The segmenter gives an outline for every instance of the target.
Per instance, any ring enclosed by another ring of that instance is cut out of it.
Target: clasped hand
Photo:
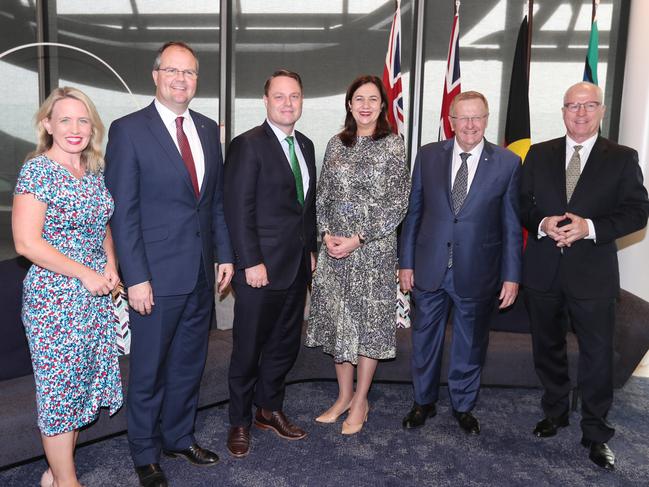
[[[324,236],[323,241],[326,247],[328,255],[333,258],[340,259],[348,257],[352,252],[359,248],[361,244],[358,236],[346,237],[327,234]]]
[[[587,237],[589,233],[589,229],[587,221],[583,218],[567,211],[565,214],[546,217],[542,222],[541,229],[546,235],[555,240],[557,247],[570,247],[576,241]],[[560,225],[566,220],[570,221],[566,224]]]
[[[80,277],[82,285],[94,296],[103,296],[108,294],[117,286],[120,281],[117,271],[112,266],[106,266],[102,275],[88,267],[86,274]]]

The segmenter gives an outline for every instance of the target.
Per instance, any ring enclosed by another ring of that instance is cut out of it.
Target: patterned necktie
[[[200,193],[198,183],[195,165],[188,139],[183,129],[183,121],[184,117],[180,116],[175,119],[176,127],[176,131],[177,139],[182,158],[189,174],[190,178],[196,197],[198,197]]]
[[[451,194],[454,214],[457,214],[462,206],[467,195],[468,179],[468,169],[467,158],[472,155],[463,151],[460,155],[461,160],[461,164],[456,175],[452,188]]]
[[[573,154],[566,168],[566,191],[567,201],[569,202],[579,179],[581,171],[581,159],[579,153],[583,146],[579,145],[575,145]]]
[[[452,187],[451,196],[454,214],[458,213],[463,204],[467,194],[468,180],[468,169],[467,158],[472,155],[463,151],[460,155],[461,163],[457,173]],[[451,268],[453,264],[453,245],[449,246],[448,268]]]
[[[291,167],[295,180],[297,195],[297,199],[301,206],[304,204],[304,196],[303,183],[301,171],[299,162],[296,155],[294,144],[295,144],[293,136],[287,136],[285,140],[286,140],[289,146],[289,156]]]

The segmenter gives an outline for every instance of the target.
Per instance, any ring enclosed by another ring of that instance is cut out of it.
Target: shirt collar
[[[576,142],[567,135],[566,136],[566,150],[570,152],[570,153],[574,152],[574,145],[582,145],[582,151],[589,153],[594,145],[599,135],[597,133],[592,136],[584,141],[580,143]]]
[[[279,141],[281,142],[285,140],[288,135],[295,137],[295,130],[293,129],[291,133],[292,134],[287,135],[284,131],[275,125],[267,118],[266,117],[266,121],[270,127],[273,131]]]
[[[485,139],[483,138],[469,153],[472,155],[471,162],[477,162],[484,148],[485,143]],[[457,157],[460,158],[460,153],[464,152],[466,151],[462,150],[457,142],[457,137],[454,141],[454,152]]]
[[[178,115],[163,104],[156,98],[154,100],[154,104],[163,122],[166,126],[170,125],[175,127],[175,121],[179,116],[183,116],[185,120],[186,119],[192,120],[190,114],[188,107],[181,115]]]

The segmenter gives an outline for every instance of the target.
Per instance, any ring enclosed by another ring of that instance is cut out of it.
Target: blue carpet
[[[438,405],[438,415],[419,430],[404,431],[399,423],[411,404],[411,386],[403,384],[376,383],[370,394],[371,408],[368,423],[360,434],[344,438],[340,433],[341,421],[334,425],[319,425],[312,419],[333,400],[337,390],[335,382],[308,382],[293,384],[287,388],[286,412],[297,423],[308,428],[309,435],[304,441],[288,442],[270,432],[253,429],[252,453],[242,460],[229,457],[225,448],[227,429],[227,404],[199,412],[196,429],[199,443],[217,452],[221,457],[219,465],[207,468],[196,468],[181,459],[162,459],[161,464],[173,487],[234,486],[248,487],[341,486],[366,487],[399,486],[649,486],[649,379],[631,378],[622,390],[618,391],[609,418],[618,431],[610,445],[618,457],[616,472],[606,472],[593,465],[587,458],[587,450],[580,446],[579,414],[572,414],[570,427],[563,429],[552,439],[537,439],[530,433],[539,417],[540,390],[530,389],[484,388],[474,414],[481,420],[482,434],[478,437],[467,437],[452,417],[445,389]],[[139,485],[130,460],[125,434],[77,449],[77,464],[81,482],[86,486],[134,486]],[[0,473],[0,486],[36,486],[46,463],[42,459]]]

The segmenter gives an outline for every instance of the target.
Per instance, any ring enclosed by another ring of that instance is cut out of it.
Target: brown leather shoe
[[[227,442],[227,449],[231,455],[237,458],[241,458],[247,456],[250,451],[250,434],[249,427],[239,426],[232,426],[229,431]]]
[[[279,436],[285,439],[292,440],[299,440],[305,438],[307,434],[303,429],[291,423],[281,410],[275,411],[268,411],[261,408],[257,408],[254,424],[261,429],[269,429],[274,431]]]

